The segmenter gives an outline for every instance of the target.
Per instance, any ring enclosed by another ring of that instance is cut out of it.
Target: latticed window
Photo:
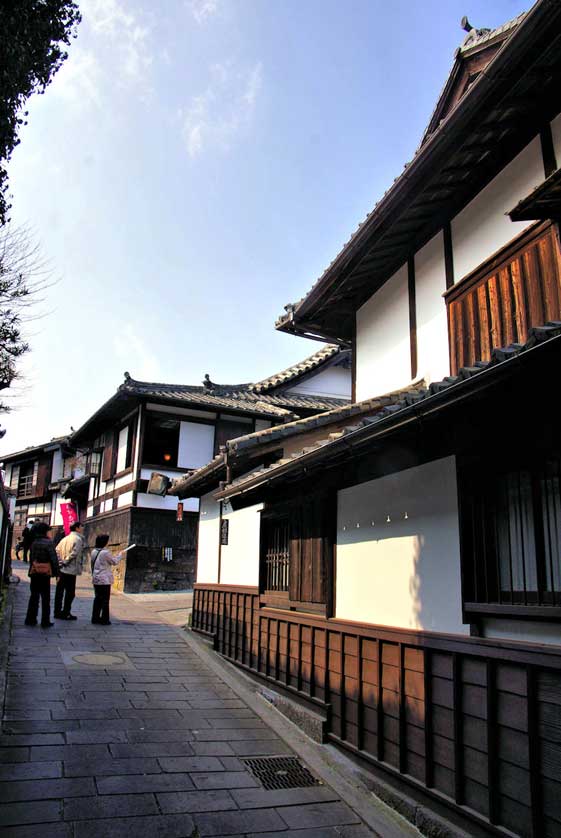
[[[266,591],[283,592],[289,592],[290,546],[289,523],[288,516],[263,519],[263,551],[264,573],[264,587]]]
[[[464,486],[462,505],[463,513],[463,553],[465,576],[465,599],[475,604],[489,604],[509,606],[561,606],[561,461],[559,457],[548,457],[526,468],[498,470],[491,475],[482,469],[478,480],[474,472]]]
[[[17,495],[19,498],[33,496],[34,492],[34,486],[33,482],[34,478],[34,463],[20,465]]]

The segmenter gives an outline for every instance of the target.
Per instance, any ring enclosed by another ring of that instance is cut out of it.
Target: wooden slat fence
[[[331,620],[300,613],[260,608],[257,589],[196,585],[192,628],[214,638],[217,651],[240,666],[326,710],[329,740],[413,784],[500,834],[506,829],[519,836],[559,836],[561,832],[561,650],[528,644],[417,632]]]

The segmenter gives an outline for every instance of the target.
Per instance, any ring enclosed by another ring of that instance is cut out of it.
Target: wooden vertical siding
[[[552,836],[561,834],[561,649],[403,630],[332,620],[305,614],[259,607],[259,594],[255,588],[196,585],[194,598],[193,629],[214,638],[216,651],[238,665],[324,709],[328,720],[328,739],[479,821],[492,831],[502,828],[522,836]]]
[[[561,319],[561,256],[556,225],[546,222],[534,226],[447,292],[446,297],[448,316],[451,374],[455,375],[461,367],[490,359],[493,348],[504,347],[512,343],[524,343],[527,339],[530,328]]]

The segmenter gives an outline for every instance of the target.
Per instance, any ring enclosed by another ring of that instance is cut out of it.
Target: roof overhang
[[[512,221],[540,220],[551,219],[561,219],[561,169],[558,169],[536,188],[528,196],[518,203],[516,207],[508,213]]]
[[[341,465],[350,457],[361,456],[373,445],[389,441],[392,435],[415,426],[421,429],[424,421],[430,419],[447,422],[450,409],[460,407],[486,393],[493,395],[497,387],[506,382],[511,387],[512,378],[522,371],[528,373],[539,388],[543,386],[537,372],[545,370],[547,376],[551,377],[551,370],[557,368],[561,351],[561,335],[558,328],[554,336],[520,353],[514,352],[501,362],[485,368],[410,405],[394,411],[384,418],[365,425],[333,442],[318,449],[312,450],[273,469],[267,470],[246,481],[230,484],[214,495],[217,500],[228,500],[237,508],[259,502],[268,488],[286,486],[318,472]],[[515,401],[521,398],[516,392],[513,397]]]
[[[559,87],[561,83],[561,3],[539,0],[458,104],[445,118],[311,290],[299,303],[287,307],[287,313],[276,322],[279,330],[299,335],[314,336],[333,341],[352,340],[355,312],[415,252],[425,244],[485,186],[559,111]]]

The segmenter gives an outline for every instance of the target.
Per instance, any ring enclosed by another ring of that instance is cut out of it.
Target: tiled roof
[[[61,445],[68,443],[70,435],[64,435],[66,436],[54,437],[49,441],[39,445],[31,446],[17,452],[5,455],[0,455],[0,461],[6,461],[28,456],[34,452],[39,451],[52,446]]]
[[[393,403],[385,405],[373,415],[359,417],[355,423],[349,424],[334,434],[330,434],[307,447],[258,471],[244,474],[215,495],[218,497],[228,497],[249,489],[254,481],[258,483],[263,480],[267,482],[299,465],[306,458],[311,458],[320,453],[322,457],[328,456],[328,451],[339,445],[342,440],[350,441],[348,437],[359,438],[373,426],[383,422],[407,409],[418,405],[442,392],[453,388],[468,379],[485,374],[494,367],[517,357],[540,344],[556,338],[561,338],[561,322],[555,321],[540,327],[531,328],[526,344],[513,344],[505,348],[494,349],[491,358],[488,362],[478,362],[473,366],[460,369],[458,374],[433,383],[426,389],[411,390]]]
[[[280,372],[250,386],[254,392],[262,392],[286,385],[296,379],[313,371],[338,355],[345,358],[350,357],[350,350],[347,350],[338,345],[328,345],[302,361]]]
[[[225,385],[213,384],[212,387],[143,382],[128,377],[117,392],[207,407],[249,412],[273,418],[283,417],[289,419],[301,410],[324,410],[348,403],[347,399],[301,394],[270,393],[253,390],[254,384]]]
[[[243,454],[259,447],[273,443],[331,425],[355,421],[366,414],[371,415],[384,407],[393,403],[410,391],[424,388],[424,381],[419,380],[403,388],[381,396],[342,406],[329,411],[241,436],[227,441],[224,449],[231,455]],[[174,481],[169,494],[179,494],[185,497],[188,490],[192,490],[214,473],[218,473],[225,464],[225,455],[221,452],[212,460],[200,468]]]
[[[518,26],[526,16],[527,12],[524,12],[511,20],[494,29],[472,29],[467,35],[459,49],[460,54],[467,52],[475,47],[479,47],[500,38],[508,32]]]
[[[354,247],[359,248],[362,242],[369,237],[371,227],[384,213],[391,204],[392,199],[398,195],[400,190],[410,179],[412,167],[418,164],[429,151],[427,141],[432,139],[441,134],[441,125],[431,133],[425,132],[412,158],[403,165],[403,171],[395,177],[392,183],[375,204],[344,243],[337,254],[311,286],[306,294],[296,301],[285,305],[285,313],[279,316],[275,322],[275,327],[280,330],[288,326],[294,319],[294,314],[312,295],[332,278],[338,269],[342,267],[348,255]],[[479,37],[478,44],[497,36],[501,30],[514,32],[524,20],[528,13],[524,13],[505,24],[489,32],[483,32]],[[439,98],[428,125],[430,125],[441,102],[444,93],[450,81],[449,77]],[[473,47],[475,43],[466,43],[470,37],[470,32],[459,50],[463,48],[467,51]],[[464,102],[467,98],[467,94],[459,101]],[[472,88],[476,87],[475,83]]]

